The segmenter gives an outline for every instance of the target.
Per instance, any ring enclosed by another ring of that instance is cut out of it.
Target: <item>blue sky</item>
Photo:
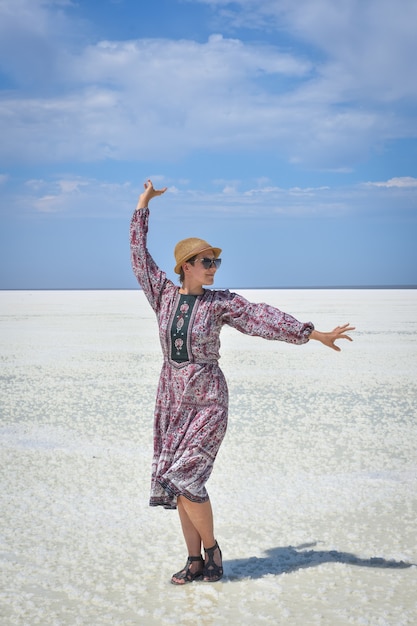
[[[0,220],[0,289],[77,288],[133,288],[136,284],[129,265],[128,224],[144,181],[151,176],[156,186],[168,186],[167,195],[152,202],[149,247],[157,262],[173,277],[173,246],[181,238],[198,235],[223,248],[223,264],[216,277],[217,287],[272,287],[417,285],[417,85],[415,63],[417,56],[417,3],[413,0],[234,0],[155,0],[145,3],[127,0],[0,0]]]

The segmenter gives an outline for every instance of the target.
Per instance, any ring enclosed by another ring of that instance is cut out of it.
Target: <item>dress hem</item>
[[[149,503],[150,506],[162,506],[168,509],[177,509],[176,500],[177,497],[182,496],[191,501],[197,503],[206,503],[209,499],[208,494],[204,496],[197,496],[192,494],[188,491],[181,491],[168,480],[157,480],[161,486],[167,493],[167,495],[159,497],[151,496]]]

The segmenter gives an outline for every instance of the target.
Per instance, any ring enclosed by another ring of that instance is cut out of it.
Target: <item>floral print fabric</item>
[[[149,209],[137,209],[132,217],[130,233],[132,267],[137,279],[157,317],[161,347],[164,358],[158,386],[154,419],[154,449],[150,505],[176,509],[176,498],[181,494],[196,503],[209,500],[205,485],[211,473],[216,456],[226,431],[228,407],[228,390],[224,376],[218,364],[220,347],[220,333],[222,326],[226,324],[245,334],[297,344],[306,343],[314,327],[312,323],[302,323],[290,315],[264,303],[251,303],[241,296],[227,290],[205,290],[202,296],[197,296],[190,316],[186,338],[187,361],[177,362],[172,359],[171,329],[180,300],[179,289],[156,264],[147,248]]]

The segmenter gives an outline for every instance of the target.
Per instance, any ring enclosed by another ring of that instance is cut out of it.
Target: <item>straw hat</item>
[[[176,264],[174,269],[175,273],[180,274],[181,266],[189,259],[202,252],[208,251],[212,251],[215,257],[218,258],[222,251],[220,248],[213,247],[206,241],[202,239],[192,237],[180,241],[175,245],[174,253]]]

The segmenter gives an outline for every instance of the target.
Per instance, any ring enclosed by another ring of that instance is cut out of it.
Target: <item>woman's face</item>
[[[193,281],[202,285],[209,285],[213,284],[215,274],[217,269],[213,263],[207,270],[202,261],[207,259],[214,260],[215,258],[213,251],[206,251],[208,252],[199,253],[195,259],[194,264],[186,263],[186,268],[185,277]],[[205,262],[205,266],[209,263]]]

